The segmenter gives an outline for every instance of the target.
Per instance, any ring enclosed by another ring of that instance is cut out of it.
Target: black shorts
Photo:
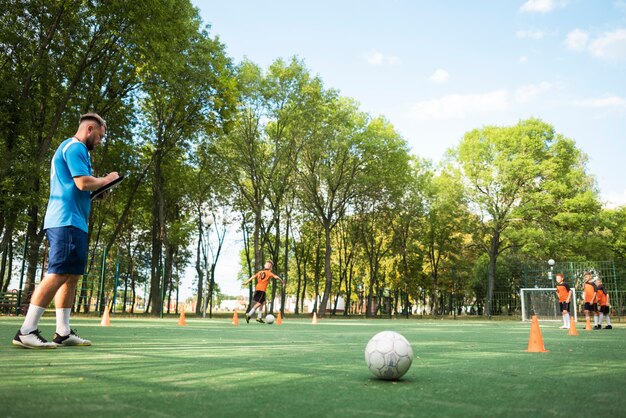
[[[608,316],[610,309],[608,305],[601,305],[599,309],[600,312]]]
[[[560,310],[561,312],[565,311],[569,312],[570,304],[569,302],[560,302]]]
[[[266,292],[257,290],[258,291],[255,291],[253,298],[253,300],[259,303],[265,303],[266,299]]]
[[[585,302],[584,305],[584,310],[586,311],[595,312],[596,310],[596,304],[594,303]]]
[[[73,226],[65,226],[46,229],[46,234],[49,245],[48,273],[53,274],[57,274],[80,275],[84,274],[87,258],[87,238],[88,234],[82,230]]]

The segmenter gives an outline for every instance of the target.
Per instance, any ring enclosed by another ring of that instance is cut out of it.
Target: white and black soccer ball
[[[266,323],[269,324],[273,324],[275,321],[275,317],[272,315],[270,314],[266,316]]]
[[[365,349],[365,360],[369,369],[376,377],[386,380],[397,380],[405,374],[411,366],[413,358],[413,351],[411,345],[401,334],[391,331],[384,331],[375,335],[368,343]]]

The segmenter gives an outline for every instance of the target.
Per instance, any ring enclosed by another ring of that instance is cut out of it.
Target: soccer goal
[[[557,294],[555,288],[521,288],[520,293],[521,301],[522,321],[526,321],[531,319],[532,315],[537,315],[540,320],[555,321],[561,320],[561,312]],[[575,322],[577,319],[577,307],[576,290],[572,288],[573,293],[570,303],[570,315],[573,315]]]

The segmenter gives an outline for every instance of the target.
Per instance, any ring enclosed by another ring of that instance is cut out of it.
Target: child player
[[[258,272],[242,284],[245,286],[255,278],[257,281],[256,288],[253,299],[256,302],[250,311],[246,315],[246,321],[248,324],[250,319],[256,310],[258,313],[257,322],[264,323],[262,316],[263,306],[266,300],[266,290],[270,279],[280,280],[283,285],[285,285],[285,281],[271,271],[273,266],[273,262],[268,260],[264,265],[264,269]]]
[[[604,287],[602,281],[599,277],[596,280],[597,291],[597,295],[599,311],[599,324],[594,329],[601,329],[603,320],[603,317],[606,318],[607,326],[606,324],[605,329],[612,329],[611,321],[609,315],[610,309],[609,300],[609,296]]]
[[[593,312],[594,318],[594,329],[598,322],[598,317],[596,312],[597,296],[597,288],[595,284],[592,280],[592,276],[591,272],[587,271],[584,275],[584,312],[586,321],[590,321],[590,312]]]
[[[570,302],[572,295],[572,291],[569,285],[564,282],[564,276],[561,272],[556,275],[557,284],[556,288],[556,292],[558,296],[563,319],[563,324],[559,329],[570,329],[570,316],[569,312]]]

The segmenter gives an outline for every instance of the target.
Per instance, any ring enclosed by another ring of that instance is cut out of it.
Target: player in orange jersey
[[[556,291],[559,299],[560,309],[562,313],[563,320],[563,324],[559,329],[570,329],[570,316],[569,311],[571,298],[573,293],[570,287],[564,280],[564,276],[561,272],[556,275],[557,284]]]
[[[605,329],[612,329],[611,321],[609,316],[610,310],[609,296],[607,292],[602,283],[602,281],[599,277],[596,279],[597,293],[598,304],[599,314],[599,323],[596,329],[601,329],[602,325],[603,319],[606,318],[606,324]]]
[[[597,288],[592,278],[591,272],[587,271],[584,275],[584,312],[586,320],[590,320],[590,312],[593,312],[594,320],[594,329],[598,324],[598,318],[596,310],[597,298]]]
[[[242,284],[245,286],[253,280],[257,280],[256,288],[253,299],[256,302],[250,311],[246,315],[246,322],[248,323],[255,311],[258,311],[257,322],[264,323],[262,316],[263,306],[266,300],[266,290],[270,279],[279,280],[285,286],[285,281],[271,271],[273,266],[273,262],[268,260],[264,265],[264,269],[258,272]]]

